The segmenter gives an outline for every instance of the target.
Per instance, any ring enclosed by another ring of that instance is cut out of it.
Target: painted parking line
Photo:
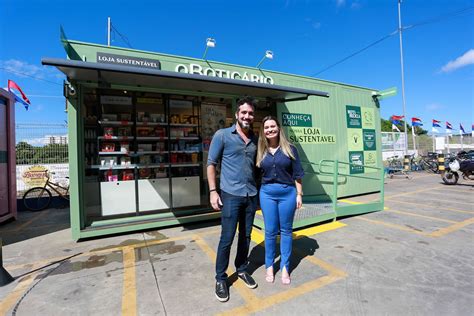
[[[457,186],[457,189],[453,188],[455,187],[445,186],[441,186],[436,189],[437,190],[449,191],[455,193],[459,193],[463,194],[467,193],[471,194],[471,191],[474,187],[472,184],[469,189],[462,187]]]
[[[456,223],[458,222],[447,219],[424,215],[402,211],[398,211],[385,206],[383,209],[387,212],[395,213],[405,215],[417,217],[424,218],[436,221],[448,223]],[[341,200],[339,201],[351,204],[362,204],[362,202],[359,202],[347,200]]]
[[[24,294],[28,289],[32,283],[35,279],[39,272],[39,271],[27,276],[19,280],[18,284],[16,286],[0,303],[0,315],[6,315],[9,310],[13,308],[15,304]]]
[[[127,247],[123,249],[123,268],[124,270],[123,275],[122,304],[122,315],[128,315],[132,316],[137,315],[137,297],[136,278],[136,274],[135,249],[131,247]]]
[[[32,218],[23,223],[18,226],[17,227],[5,230],[2,230],[3,233],[12,232],[17,232],[27,227],[40,218],[41,218],[49,214],[50,210],[49,209],[43,211],[38,214],[37,214]]]
[[[424,207],[433,207],[440,210],[444,210],[461,213],[468,214],[474,214],[474,212],[467,211],[454,208],[452,208],[441,206],[425,204],[420,203],[412,202],[401,200],[391,200],[387,201],[390,202],[406,204],[414,205]]]
[[[296,239],[304,237],[306,237],[314,235],[333,230],[347,226],[348,225],[338,221],[335,221],[330,223],[316,226],[307,228],[301,230],[293,231],[293,238]]]
[[[305,283],[299,286],[290,288],[286,290],[273,295],[262,298],[257,298],[257,300],[250,302],[245,305],[225,312],[219,315],[239,315],[255,313],[277,304],[283,303],[290,300],[330,284],[348,276],[345,272],[335,267],[324,261],[313,256],[303,256],[304,259],[321,268],[328,272],[328,275],[316,279]],[[257,231],[252,235],[255,235],[256,241],[263,239],[261,232]],[[297,249],[292,250],[296,253],[301,252]]]
[[[474,223],[474,217],[467,220],[460,222],[453,221],[434,217],[428,216],[407,212],[389,209],[386,211],[390,212],[397,213],[405,215],[413,216],[444,222],[453,223],[453,225],[443,228],[437,230],[431,233],[428,233],[400,225],[388,223],[383,221],[374,220],[361,217],[354,217],[354,218],[393,228],[404,231],[410,232],[415,234],[427,236],[432,237],[440,237],[460,229],[470,224]],[[359,204],[363,203],[352,201],[348,201],[347,199],[346,203]],[[467,213],[473,213],[471,212],[464,212]],[[414,202],[409,204],[415,204]]]
[[[87,251],[75,256],[77,258],[87,256],[105,254],[116,251],[123,251],[123,249],[129,247],[138,248],[170,242],[193,238],[194,234],[186,234],[186,235],[156,240],[149,240],[132,244],[124,245],[113,247],[101,249]],[[71,256],[66,257],[62,256],[39,260],[35,262],[30,263],[7,265],[4,267],[8,270],[15,270],[19,269],[30,268],[34,265],[39,267],[48,265],[56,261],[61,261]],[[210,235],[220,232],[220,228],[199,233],[201,236]]]
[[[423,218],[431,220],[449,223],[457,223],[459,222],[451,220],[445,219],[443,219],[435,217],[418,214],[404,211],[400,211],[392,209],[386,211],[389,212],[404,215],[416,217]]]
[[[408,192],[401,193],[390,195],[385,195],[385,199],[390,199],[394,197],[397,197],[402,196],[415,194],[432,190],[436,189],[438,187],[428,187],[430,188],[426,188],[412,191]]]
[[[444,197],[436,199],[444,202],[467,205],[471,206],[471,210],[474,202],[467,202],[457,201],[452,198],[447,198],[445,193],[439,192],[428,192],[429,195],[440,196]],[[431,196],[430,198],[432,199]]]
[[[419,235],[430,237],[439,237],[444,236],[448,234],[463,228],[464,227],[469,225],[474,224],[474,217],[461,222],[454,222],[456,223],[445,228],[441,228],[430,233],[424,232],[420,230],[414,229],[397,224],[393,224],[382,221],[370,219],[360,216],[358,217],[353,217],[356,219],[384,226],[408,232]]]
[[[459,230],[468,225],[474,224],[474,217],[461,222],[459,222],[457,223],[448,227],[440,229],[430,234],[431,237],[440,237],[446,235],[455,231]]]
[[[251,304],[259,299],[253,294],[251,290],[244,286],[242,282],[237,281],[233,285],[239,294],[245,301],[246,303]],[[203,251],[209,258],[214,263],[216,259],[216,254],[212,248],[207,244],[200,234],[196,234],[193,239],[194,239],[196,243]],[[227,273],[229,276],[235,272],[230,268],[228,268]]]
[[[360,220],[384,226],[411,233],[424,236],[428,236],[430,235],[420,230],[413,229],[411,228],[396,224],[387,223],[387,222],[370,219],[360,216],[358,217],[354,217],[354,219]]]

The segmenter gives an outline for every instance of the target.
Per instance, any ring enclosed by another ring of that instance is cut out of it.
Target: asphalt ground
[[[474,188],[472,182],[462,181],[456,186],[444,186],[439,175],[416,173],[409,180],[400,175],[386,181],[385,211],[343,218],[333,222],[296,231],[292,259],[292,283],[289,287],[281,284],[279,270],[272,285],[265,282],[263,233],[258,229],[253,230],[249,271],[260,285],[254,290],[247,289],[230,268],[230,300],[225,303],[218,302],[214,295],[214,261],[220,230],[218,221],[169,228],[84,241],[77,243],[71,240],[68,209],[51,209],[38,213],[20,212],[18,221],[0,225],[0,233],[4,241],[3,254],[4,266],[15,279],[13,283],[0,287],[0,315],[211,315],[216,314],[297,315],[474,315]],[[364,196],[345,200],[350,203],[359,203],[372,200],[375,196]],[[231,265],[235,252],[231,256]]]

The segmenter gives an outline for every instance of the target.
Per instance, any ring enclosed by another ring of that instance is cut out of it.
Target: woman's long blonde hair
[[[291,148],[291,144],[287,139],[285,135],[277,118],[273,116],[267,116],[263,118],[259,133],[258,147],[257,151],[256,166],[260,167],[261,163],[268,151],[269,144],[264,132],[264,126],[265,122],[271,120],[275,121],[279,129],[279,144],[282,151],[286,156],[292,159],[296,159]]]

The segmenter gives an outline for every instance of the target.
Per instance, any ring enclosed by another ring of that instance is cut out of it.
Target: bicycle
[[[435,153],[428,153],[428,155],[426,156],[422,156],[419,163],[422,169],[430,171],[434,173],[438,173],[439,164],[438,163],[437,158],[437,154]]]
[[[32,211],[40,211],[46,209],[50,205],[52,198],[51,191],[46,187],[48,187],[55,192],[62,198],[69,201],[69,184],[66,186],[62,186],[58,183],[50,181],[50,174],[46,171],[45,173],[46,177],[46,181],[43,187],[34,187],[25,192],[22,199],[23,200],[23,204],[27,210]],[[64,178],[69,179],[69,176]]]
[[[399,158],[399,156],[394,156],[387,158],[387,160],[388,165],[387,166],[387,173],[391,179],[396,174],[401,174],[406,176],[406,171],[404,170],[402,161]]]

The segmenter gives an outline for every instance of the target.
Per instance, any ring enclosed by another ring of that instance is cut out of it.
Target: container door
[[[8,163],[8,159],[7,150],[8,142],[7,119],[7,112],[6,103],[7,105],[6,99],[0,98],[0,176],[0,196],[0,216],[8,214],[9,210],[9,194],[8,185],[10,174]]]

